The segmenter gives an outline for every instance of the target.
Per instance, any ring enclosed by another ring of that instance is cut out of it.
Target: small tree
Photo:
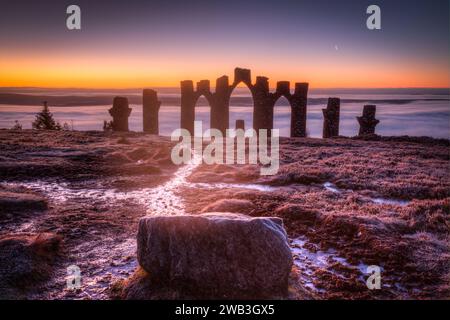
[[[36,115],[36,119],[35,120],[32,124],[32,128],[34,129],[41,130],[61,130],[61,125],[57,122],[54,119],[52,114],[49,110],[47,103],[47,101],[43,101],[44,106],[42,111]]]
[[[71,129],[70,125],[66,122],[64,122],[61,129],[64,131],[71,131]]]
[[[113,123],[114,122],[110,121],[109,122],[105,120],[103,126],[103,131],[108,132],[114,131],[113,130]]]
[[[10,129],[13,130],[22,130],[22,126],[17,119],[16,121],[15,119],[15,123],[14,126]]]

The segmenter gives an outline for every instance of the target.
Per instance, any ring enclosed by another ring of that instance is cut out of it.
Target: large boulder
[[[149,216],[140,219],[137,241],[137,253],[139,264],[151,277],[152,281],[189,293],[193,296],[215,298],[255,298],[278,297],[287,295],[288,279],[293,261],[286,233],[281,218],[253,218],[242,215],[227,213],[207,213],[199,215],[169,216]]]

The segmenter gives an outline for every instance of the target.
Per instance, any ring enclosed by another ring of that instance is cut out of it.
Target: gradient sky
[[[252,69],[252,74],[269,76],[272,86],[279,80],[310,82],[311,87],[335,88],[354,87],[449,87],[449,55],[450,37],[448,0],[418,1],[388,1],[258,0],[244,1],[224,0],[102,1],[61,0],[45,1],[0,0],[0,86],[81,87],[106,88],[121,88],[159,86],[178,86],[180,80],[215,79],[223,74],[232,75],[234,67],[238,66]],[[78,3],[82,12],[82,31],[70,31],[66,29],[66,6]],[[372,32],[366,28],[366,8],[371,4],[380,5],[382,14],[382,30]]]

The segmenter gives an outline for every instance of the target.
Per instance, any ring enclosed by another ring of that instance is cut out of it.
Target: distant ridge
[[[69,106],[84,106],[111,105],[114,95],[94,95],[90,96],[80,95],[38,95],[26,94],[0,93],[0,104],[13,105],[27,105],[34,106],[41,105],[43,101],[47,101],[50,106],[68,107]],[[450,98],[418,98],[416,99],[341,99],[341,103],[358,103],[362,104],[366,103],[377,104],[393,104],[398,105],[411,103],[419,101],[450,101]],[[163,94],[159,96],[164,106],[180,106],[180,96],[172,94]],[[236,106],[247,106],[252,105],[253,101],[250,96],[231,96],[231,105]],[[124,96],[128,98],[130,104],[142,105],[142,96],[136,94],[132,95],[126,94]],[[327,102],[327,98],[308,98],[308,105],[325,105]],[[208,106],[206,99],[199,99],[197,106]],[[281,105],[289,105],[286,101],[281,99],[280,102]]]

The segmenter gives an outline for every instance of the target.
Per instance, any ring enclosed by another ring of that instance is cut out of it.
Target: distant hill
[[[61,107],[70,106],[84,106],[107,105],[112,105],[113,97],[119,95],[124,96],[128,98],[131,105],[142,105],[142,94],[121,94],[75,95],[71,94],[67,95],[63,95],[4,93],[0,92],[0,104],[11,105],[28,105],[33,106],[42,105],[42,101],[48,101],[49,106],[57,106]],[[412,103],[418,101],[449,101],[450,99],[441,97],[431,98],[418,95],[416,97],[411,95],[407,98],[384,98],[377,99],[372,97],[367,97],[354,95],[350,98],[341,99],[342,104],[350,103],[371,104],[393,104],[398,105]],[[163,93],[158,96],[164,106],[180,106],[180,94],[171,94]],[[244,95],[232,96],[230,105],[235,106],[253,106],[252,97],[248,94]],[[309,105],[326,105],[328,97],[311,97],[307,100]],[[201,97],[196,105],[200,106],[209,106],[205,98]],[[277,105],[288,105],[287,100],[281,99]],[[340,97],[337,93],[335,96]]]

